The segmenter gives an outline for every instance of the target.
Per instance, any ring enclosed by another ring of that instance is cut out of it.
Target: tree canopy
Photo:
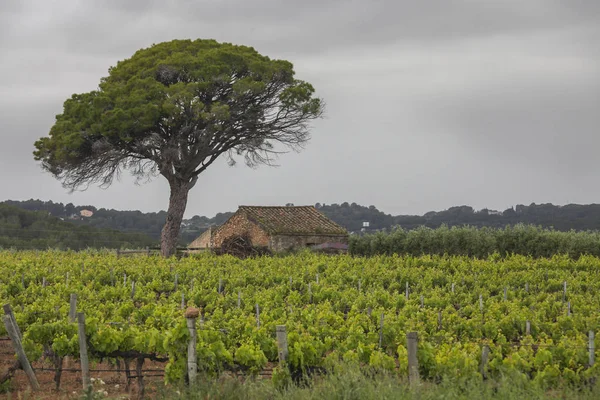
[[[250,166],[262,164],[273,165],[274,156],[287,149],[299,150],[309,139],[309,122],[322,116],[324,106],[322,100],[314,96],[314,89],[311,84],[295,78],[292,64],[284,60],[273,60],[260,54],[254,48],[207,40],[174,40],[137,51],[131,58],[118,62],[101,81],[97,90],[73,96],[65,101],[63,113],[57,116],[48,136],[36,141],[34,157],[69,189],[85,188],[90,184],[110,185],[123,169],[128,169],[140,180],[161,174],[169,181],[171,193],[167,218],[162,237],[163,255],[172,254],[190,190],[197,181],[197,177],[222,154],[233,164],[239,156]]]
[[[26,249],[67,249],[82,250],[88,248],[139,248],[156,245],[157,241],[142,233],[126,232],[120,232],[113,229],[100,229],[90,226],[74,226],[71,222],[63,221],[43,211],[35,212],[0,203],[0,249],[13,248],[21,250]]]

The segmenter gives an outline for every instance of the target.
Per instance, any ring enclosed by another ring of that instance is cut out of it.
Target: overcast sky
[[[223,159],[204,172],[191,193],[186,215],[207,215],[234,210],[239,205],[269,205],[355,202],[395,214],[419,214],[465,204],[477,208],[505,209],[515,204],[546,203],[600,203],[600,0],[361,0],[313,0],[295,1],[273,0],[0,0],[0,199],[23,200],[33,198],[119,209],[161,210],[167,207],[168,187],[163,177],[138,187],[128,175],[108,189],[94,188],[71,194],[33,160],[33,142],[46,135],[69,95],[94,90],[111,65],[154,43],[179,39],[207,38],[252,46],[263,54],[292,61],[298,78],[311,82],[327,104],[327,117],[314,124],[311,141],[303,152],[282,155],[277,168],[250,169],[241,163],[230,168]]]

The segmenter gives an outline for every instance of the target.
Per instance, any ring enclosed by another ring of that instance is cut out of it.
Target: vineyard
[[[205,254],[176,260],[143,255],[126,258],[100,252],[0,252],[0,296],[2,303],[10,305],[22,334],[22,342],[29,361],[47,363],[47,368],[61,370],[64,357],[77,360],[80,356],[78,325],[74,320],[71,299],[76,297],[76,311],[85,315],[86,342],[90,361],[131,362],[142,375],[144,362],[163,362],[165,383],[182,382],[186,376],[189,332],[183,312],[190,306],[201,309],[197,322],[197,362],[200,372],[214,375],[226,371],[249,376],[257,375],[278,362],[276,326],[285,325],[289,350],[288,361],[292,378],[329,369],[341,362],[368,366],[402,376],[408,376],[407,333],[418,333],[418,373],[421,380],[431,382],[480,380],[506,376],[544,388],[588,385],[598,374],[593,335],[600,327],[600,259],[592,256],[540,258],[491,256],[483,260],[461,257],[425,256],[378,256],[367,258],[307,254],[285,257],[269,257],[241,260],[227,256],[218,257]],[[0,337],[7,337],[7,331],[1,326]]]

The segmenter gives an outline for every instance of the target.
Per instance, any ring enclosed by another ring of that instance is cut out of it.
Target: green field
[[[251,376],[278,361],[275,326],[285,325],[288,333],[289,363],[293,376],[336,368],[340,363],[381,370],[405,380],[407,373],[406,333],[417,332],[419,373],[423,382],[432,384],[481,382],[482,347],[488,346],[490,352],[485,371],[489,380],[526,383],[543,390],[568,387],[583,388],[598,375],[598,364],[590,365],[588,333],[600,328],[600,259],[595,257],[538,259],[519,256],[481,260],[459,257],[416,257],[380,256],[365,258],[320,256],[312,254],[243,260],[205,255],[178,260],[141,256],[126,258],[99,252],[4,252],[0,253],[0,299],[11,305],[23,334],[23,343],[30,360],[39,360],[45,348],[60,357],[79,356],[77,325],[68,320],[70,294],[77,294],[77,311],[85,313],[90,358],[155,357],[168,358],[165,381],[178,384],[185,376],[188,333],[182,305],[202,308],[202,320],[197,320],[199,370],[210,375],[235,369]],[[0,336],[7,336],[2,326]],[[529,320],[530,334],[525,331]]]

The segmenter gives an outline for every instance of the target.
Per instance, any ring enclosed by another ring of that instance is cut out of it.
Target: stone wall
[[[257,225],[249,220],[242,214],[234,214],[231,218],[215,231],[213,238],[213,243],[214,247],[221,247],[223,240],[229,237],[237,235],[243,235],[247,233],[250,237],[253,246],[260,247],[267,247],[269,244],[269,235]]]
[[[224,240],[229,237],[248,234],[253,246],[258,247],[266,247],[275,252],[279,252],[293,250],[298,250],[315,245],[326,243],[341,243],[348,244],[348,235],[279,235],[271,236],[258,225],[251,221],[242,213],[236,213],[224,224],[217,228],[207,230],[189,245],[189,247],[196,248],[220,248]]]
[[[192,248],[209,248],[213,247],[211,242],[211,238],[213,231],[212,227],[210,227],[204,232],[187,247]]]
[[[276,235],[271,238],[269,246],[272,251],[277,252],[293,250],[297,250],[319,244],[328,243],[341,243],[348,244],[348,235],[342,235],[337,236],[329,235],[308,235],[304,236],[298,235]]]

